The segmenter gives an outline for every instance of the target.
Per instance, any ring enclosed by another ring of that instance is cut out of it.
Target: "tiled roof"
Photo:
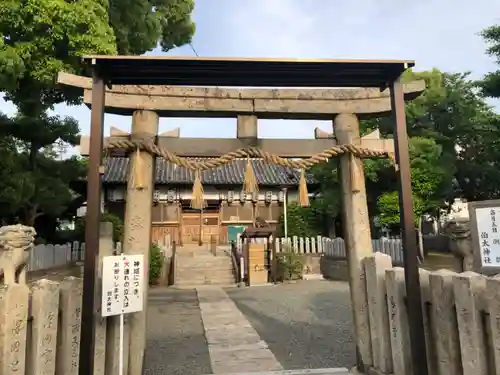
[[[250,159],[259,185],[267,186],[284,185],[298,185],[300,178],[300,171],[290,168],[264,162],[262,159]],[[244,175],[247,159],[239,159],[222,166],[204,171],[203,170],[201,178],[203,184],[216,185],[243,185]],[[194,172],[183,167],[171,163],[161,158],[156,158],[156,184],[192,184],[194,181]],[[125,183],[127,179],[128,164],[129,160],[126,158],[106,158],[104,161],[106,167],[103,179],[103,183]],[[310,175],[306,175],[307,183],[314,183],[314,179]]]

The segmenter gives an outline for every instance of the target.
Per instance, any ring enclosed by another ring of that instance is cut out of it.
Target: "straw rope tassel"
[[[243,191],[247,194],[251,195],[259,190],[258,187],[257,181],[253,168],[250,158],[247,158],[247,163],[244,176],[244,182]]]
[[[205,205],[204,198],[204,191],[203,186],[201,182],[201,173],[199,169],[198,168],[195,172],[195,178],[193,186],[191,204],[191,208],[196,209],[203,209]]]
[[[305,176],[305,170],[301,169],[300,179],[299,186],[299,193],[298,202],[301,207],[309,207],[309,199],[307,187],[307,184]]]
[[[142,175],[143,163],[142,156],[139,148],[137,148],[136,151],[136,155],[132,176],[132,187],[139,190],[145,188],[143,178],[142,180]]]

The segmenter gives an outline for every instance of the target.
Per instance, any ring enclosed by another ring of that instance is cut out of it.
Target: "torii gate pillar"
[[[344,239],[347,252],[349,275],[349,282],[357,351],[357,360],[365,366],[373,363],[369,337],[370,333],[366,291],[364,283],[364,269],[361,263],[363,257],[369,256],[373,252],[372,247],[363,164],[363,160],[349,153],[340,156],[340,172],[342,195],[342,206]],[[338,114],[333,121],[334,134],[339,144],[348,144],[361,145],[359,122],[357,116],[353,114]]]
[[[129,160],[129,169],[130,173],[127,184],[126,203],[124,225],[123,252],[128,255],[139,254],[144,256],[144,266],[145,283],[143,311],[129,315],[129,338],[128,375],[136,375],[142,373],[146,339],[146,322],[148,287],[147,283],[149,272],[149,255],[151,244],[151,229],[154,183],[155,156],[145,151],[131,153]],[[150,137],[154,139],[158,133],[159,116],[155,112],[144,110],[138,110],[133,113],[131,137]]]

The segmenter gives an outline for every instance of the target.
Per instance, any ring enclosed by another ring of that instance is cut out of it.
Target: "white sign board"
[[[500,267],[500,207],[483,207],[479,208],[475,208],[475,222],[477,230],[477,239],[472,239],[478,242],[476,245],[479,250],[481,266],[483,268],[495,268]]]
[[[102,317],[138,312],[143,310],[144,290],[145,288],[144,255],[121,255],[119,256],[113,256],[103,257],[102,294]]]

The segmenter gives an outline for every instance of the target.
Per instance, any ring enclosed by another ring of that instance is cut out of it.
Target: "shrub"
[[[278,276],[278,280],[282,281],[287,280],[294,280],[301,279],[302,277],[304,266],[304,260],[302,256],[290,251],[277,254]]]
[[[160,248],[157,244],[152,244],[150,249],[149,264],[149,284],[156,284],[159,278],[160,277],[164,259],[163,260],[163,255]]]
[[[124,226],[123,222],[121,218],[115,215],[110,213],[105,212],[101,214],[101,222],[111,222],[113,225],[113,241],[116,242],[123,242]]]
[[[111,222],[113,225],[113,242],[123,242],[124,226],[123,222],[120,217],[110,213],[105,212],[101,214],[100,221],[103,222]],[[85,217],[81,217],[83,218],[78,218],[75,222],[75,229],[71,241],[85,242]]]

